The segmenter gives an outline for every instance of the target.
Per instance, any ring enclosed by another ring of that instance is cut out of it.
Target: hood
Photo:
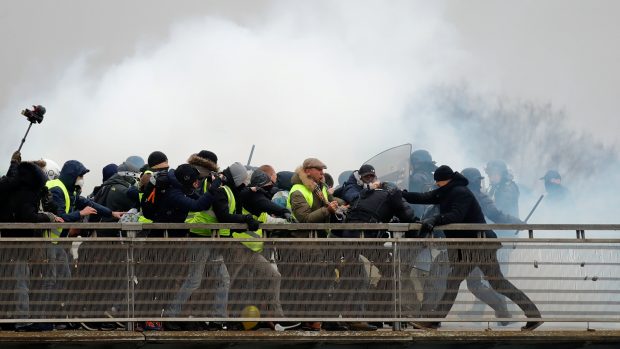
[[[304,173],[303,167],[299,166],[295,171],[294,175],[291,179],[291,183],[294,185],[295,184],[302,184],[307,188],[312,191],[316,187],[316,183],[310,178],[309,178],[305,172]]]
[[[115,174],[110,178],[102,184],[102,186],[113,185],[119,184],[128,187],[133,185],[136,183],[136,179],[132,177],[127,176],[123,176],[117,173],[118,174]]]
[[[75,182],[78,177],[84,175],[90,171],[80,162],[76,160],[69,160],[64,164],[60,173],[59,179],[63,182],[69,191],[71,192],[73,191]]]
[[[217,164],[211,160],[197,156],[199,155],[193,153],[187,161],[187,163],[193,166],[198,168],[198,170],[202,173],[201,169],[198,167],[201,167],[209,171],[215,172],[219,172],[219,168]]]
[[[358,171],[357,170],[352,172],[344,184],[355,184],[360,185],[362,184],[361,179],[361,178]]]
[[[440,189],[447,188],[444,190],[455,187],[459,186],[463,186],[467,187],[469,183],[468,179],[458,172],[454,172],[452,180],[445,186]]]
[[[281,171],[277,173],[276,187],[280,189],[281,190],[290,191],[290,190],[292,186],[292,178],[294,174],[293,172],[289,171]]]
[[[17,167],[17,177],[20,183],[26,187],[38,190],[44,187],[48,179],[46,175],[40,167],[34,163],[30,162],[21,162]]]
[[[74,183],[79,176],[83,176],[90,171],[80,162],[76,160],[69,160],[64,164],[60,173],[60,178],[69,180]]]

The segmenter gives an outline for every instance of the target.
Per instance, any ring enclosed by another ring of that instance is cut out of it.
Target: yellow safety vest
[[[53,188],[58,187],[61,189],[64,195],[65,203],[65,213],[68,214],[70,210],[70,198],[69,193],[66,187],[63,182],[59,179],[55,179],[46,182],[46,187],[50,190]],[[48,230],[44,231],[43,237],[50,238],[59,238],[62,232],[63,228],[58,228],[55,230]]]
[[[305,185],[301,184],[296,184],[292,186],[287,199],[287,207],[292,213],[293,217],[295,216],[293,211],[291,208],[291,196],[295,191],[300,191],[304,197],[310,208],[312,208],[313,202],[313,193]],[[327,201],[329,197],[328,192],[326,186],[322,186],[322,193]]]
[[[184,223],[204,224],[219,223],[212,208],[209,209],[209,210],[197,212],[189,212],[187,217]],[[229,205],[229,213],[232,214],[234,213],[236,208],[236,204],[234,196],[231,190],[228,186],[222,186],[226,193]],[[190,229],[190,233],[191,232],[197,235],[206,236],[212,236],[212,229],[195,229]],[[219,232],[220,236],[230,236],[230,229],[220,229]],[[204,180],[203,185],[203,193],[207,192],[208,183],[207,180]]]
[[[147,218],[142,215],[141,214],[138,218],[138,222],[141,223],[145,224],[146,223],[153,223],[153,221]],[[139,201],[141,202],[144,193],[140,192],[139,195]],[[147,171],[144,173],[148,172],[150,171]]]
[[[259,229],[255,231],[233,232],[233,238],[241,238],[245,239],[252,238],[263,238],[263,229]],[[255,252],[262,252],[264,244],[261,240],[257,242],[243,242],[241,243],[251,250]],[[262,223],[266,222],[268,214],[264,212],[259,216],[253,216],[254,218]],[[244,209],[243,208],[243,214],[251,214]]]

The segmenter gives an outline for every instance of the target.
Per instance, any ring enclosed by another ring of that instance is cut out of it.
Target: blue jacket
[[[70,199],[69,213],[65,213],[65,199],[63,191],[58,187],[50,189],[53,201],[57,207],[56,215],[64,219],[65,222],[76,222],[80,220],[80,216],[79,211],[88,206],[92,207],[97,210],[98,215],[105,217],[112,217],[112,211],[105,207],[96,203],[91,200],[81,196],[76,191],[75,182],[78,177],[82,176],[88,172],[88,171],[80,161],[72,160],[66,162],[61,171],[59,178],[68,190]]]
[[[341,191],[340,198],[344,200],[350,204],[354,202],[359,196],[363,188],[359,183],[361,183],[361,179],[359,177],[358,171],[354,171],[343,185]]]

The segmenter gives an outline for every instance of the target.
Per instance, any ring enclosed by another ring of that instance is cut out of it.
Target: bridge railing
[[[244,224],[126,224],[106,223],[20,224],[0,224],[0,232],[10,232],[65,228],[81,229],[82,234],[119,237],[16,238],[0,237],[0,323],[54,322],[105,322],[172,321],[369,321],[402,322],[406,321],[497,322],[540,320],[551,322],[597,322],[620,323],[620,240],[614,237],[620,225],[550,225],[458,224],[436,227],[436,230],[499,230],[512,237],[517,230],[528,231],[529,238],[474,239],[404,238],[405,232],[419,230],[419,224],[306,224],[262,225],[267,238],[239,239],[219,236],[218,229],[246,228]],[[538,307],[540,314],[529,318],[505,296],[517,293],[501,281],[501,275],[490,271],[496,262],[506,278]],[[354,232],[391,232],[384,238],[324,238],[329,230],[332,236],[343,230]],[[193,238],[156,237],[189,229],[213,229],[211,237]],[[467,270],[468,276],[457,291],[446,289],[455,268]],[[449,292],[456,292],[456,299],[445,319],[440,312],[453,301],[442,296]],[[554,238],[533,238],[539,231],[554,231]]]

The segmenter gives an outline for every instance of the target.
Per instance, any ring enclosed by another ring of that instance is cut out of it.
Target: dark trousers
[[[456,299],[461,282],[466,279],[471,272],[476,268],[480,269],[491,286],[494,290],[510,299],[522,309],[527,317],[531,317],[535,318],[540,317],[540,313],[535,305],[522,291],[518,289],[503,276],[496,255],[496,249],[485,246],[482,247],[478,246],[459,243],[457,248],[451,248],[448,244],[448,256],[451,269],[447,281],[446,291],[438,304],[424,304],[422,308],[422,317],[443,318],[447,316]]]

